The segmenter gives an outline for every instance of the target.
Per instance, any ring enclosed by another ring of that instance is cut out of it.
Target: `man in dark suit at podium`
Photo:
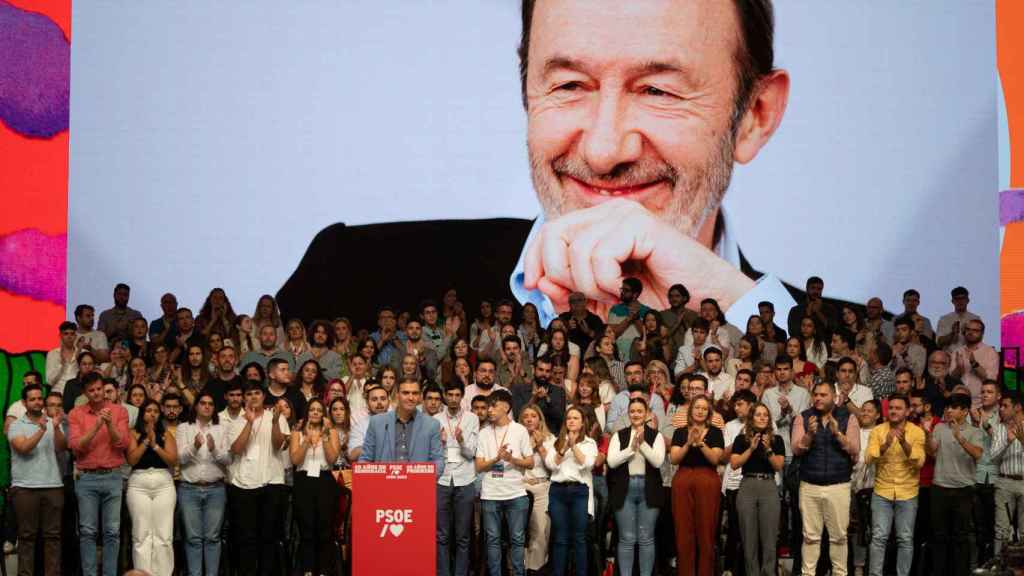
[[[435,473],[438,477],[442,474],[445,462],[440,437],[440,425],[439,421],[417,410],[421,395],[421,382],[414,378],[403,378],[398,385],[398,404],[395,410],[370,417],[359,460],[361,462],[422,462],[435,464]]]
[[[277,295],[284,314],[307,319],[354,313],[352,303],[387,303],[414,310],[416,300],[458,286],[461,296],[471,302],[512,293],[522,303],[536,303],[544,324],[568,308],[569,293],[584,293],[590,309],[603,318],[617,300],[622,278],[632,276],[642,280],[642,303],[656,309],[668,308],[668,288],[677,282],[689,288],[693,302],[714,297],[733,325],[744,326],[760,301],[771,301],[781,313],[788,311],[798,290],[784,286],[774,275],[756,273],[742,258],[732,225],[721,208],[734,164],[752,161],[778,128],[787,105],[789,73],[774,67],[772,6],[770,0],[701,1],[669,0],[642,4],[572,0],[523,0],[523,30],[519,54],[531,176],[543,213],[536,221],[503,220],[410,222],[353,227],[334,224],[317,235],[296,271]]]

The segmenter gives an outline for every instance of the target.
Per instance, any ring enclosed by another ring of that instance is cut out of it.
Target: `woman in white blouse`
[[[868,563],[867,555],[870,542],[870,514],[875,475],[875,463],[864,464],[871,430],[882,421],[881,404],[879,400],[873,398],[862,405],[858,420],[860,427],[860,439],[862,443],[858,459],[854,465],[851,480],[851,488],[853,503],[852,510],[856,531],[850,534],[849,540],[852,548],[854,565],[864,568]]]
[[[664,504],[665,492],[662,487],[661,467],[665,460],[666,448],[664,437],[656,430],[645,425],[648,415],[648,404],[643,398],[632,398],[628,406],[629,426],[612,435],[609,443],[607,480],[609,488],[609,506],[614,512],[619,532],[617,560],[621,576],[631,576],[635,547],[639,546],[640,574],[645,575],[652,574],[655,561],[655,529],[660,509]]]
[[[215,400],[212,394],[204,391],[199,393],[194,402],[194,418],[190,421],[179,425],[176,432],[176,438],[181,478],[178,503],[181,513],[187,563],[189,576],[201,576],[204,556],[207,576],[214,576],[218,574],[221,549],[221,533],[226,503],[226,494],[224,484],[225,468],[231,461],[230,447],[215,410]]]
[[[554,576],[561,576],[565,574],[568,561],[568,551],[571,544],[574,551],[574,563],[576,576],[585,576],[588,570],[586,536],[589,518],[593,513],[592,469],[598,454],[597,443],[586,433],[584,413],[577,406],[571,406],[567,409],[562,429],[557,439],[550,439],[542,449],[545,465],[551,472],[551,480],[548,509],[551,520],[552,544],[551,556],[552,572]]]
[[[548,562],[548,548],[550,532],[550,523],[548,514],[549,492],[549,476],[544,464],[544,447],[549,441],[553,441],[554,437],[548,429],[542,412],[536,404],[528,404],[519,410],[519,422],[529,433],[533,451],[533,467],[523,472],[525,487],[532,500],[528,524],[528,531],[530,538],[525,551],[525,569],[533,571],[539,570]]]
[[[295,467],[293,498],[294,515],[299,528],[300,540],[298,563],[305,574],[334,574],[332,538],[338,506],[338,486],[330,470],[341,452],[340,439],[321,401],[314,398],[307,404],[307,420],[300,430],[290,436],[290,460]]]

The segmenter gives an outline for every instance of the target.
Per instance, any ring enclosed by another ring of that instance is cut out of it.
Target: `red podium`
[[[353,548],[353,575],[372,574],[376,576],[433,576],[436,572],[436,482],[434,463],[358,463],[354,465],[352,485],[353,503],[351,524]]]

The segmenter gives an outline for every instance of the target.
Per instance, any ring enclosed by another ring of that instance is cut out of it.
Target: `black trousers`
[[[995,501],[995,485],[991,484],[976,484],[974,493],[973,518],[975,529],[975,538],[976,564],[980,565],[992,558],[994,549]]]
[[[66,576],[76,576],[81,573],[81,566],[79,548],[79,539],[77,531],[78,523],[78,513],[77,498],[75,493],[73,476],[64,476],[63,480],[64,484],[64,505],[62,517],[62,573]]]
[[[292,499],[293,512],[299,531],[300,540],[296,565],[304,572],[312,572],[316,574],[335,574],[334,561],[333,542],[335,519],[338,508],[338,485],[330,471],[324,470],[316,477],[311,477],[305,472],[296,472],[294,476],[294,487]]]
[[[665,495],[664,504],[658,516],[655,529],[656,570],[661,573],[668,573],[670,560],[676,556],[676,537],[671,505],[671,487],[663,487]],[[614,541],[611,551],[616,549]]]
[[[727,527],[725,550],[725,568],[731,571],[734,576],[746,576],[745,558],[742,544],[736,500],[739,490],[726,490],[723,511],[726,516],[726,529]]]
[[[282,531],[282,492],[275,486],[266,486],[256,489],[235,488],[229,503],[239,559],[237,574],[269,576],[275,572],[275,561],[279,538]]]
[[[933,532],[932,550],[933,554],[932,574],[940,576],[967,576],[970,571],[970,537],[973,530],[973,516],[974,486],[960,488],[947,488],[931,486],[931,524]]]

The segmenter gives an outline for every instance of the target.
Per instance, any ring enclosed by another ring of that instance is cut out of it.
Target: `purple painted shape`
[[[1000,219],[1000,225],[1004,226],[1010,223],[1016,222],[1024,220],[1024,189],[1009,189],[1001,192],[999,201]]]
[[[45,15],[24,11],[0,0],[0,120],[13,130],[26,137],[49,138],[69,128],[70,46],[60,27]]]
[[[66,303],[66,276],[67,234],[47,235],[36,229],[24,229],[5,235],[0,235],[0,289],[39,300],[49,301],[61,305]]]

